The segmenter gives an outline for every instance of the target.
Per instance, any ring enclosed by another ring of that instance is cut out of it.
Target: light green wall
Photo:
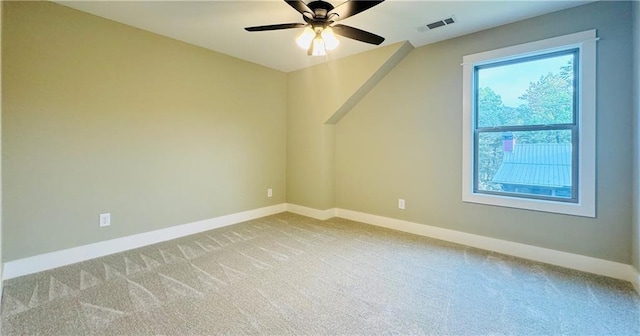
[[[4,260],[8,261],[62,249],[281,203],[286,201],[286,74],[47,2],[8,2],[4,12],[2,131],[4,222]],[[98,214],[111,212],[112,227],[98,229]],[[274,188],[274,197],[266,198],[267,187]]]
[[[404,47],[402,43],[286,74],[49,3],[10,2],[5,9],[3,49],[2,156],[4,237],[3,257],[6,261],[284,202],[320,209],[339,207],[626,263],[630,262],[632,245],[637,246],[638,230],[632,244],[631,157],[632,143],[631,44],[631,4],[603,1],[415,49],[387,75],[342,118],[343,110],[361,90]],[[598,44],[598,219],[591,219],[461,203],[461,61],[463,55],[597,27],[601,40]],[[112,227],[98,229],[97,216],[102,212],[112,212]],[[407,199],[407,210],[397,210],[397,198]],[[266,198],[267,187],[274,187],[274,198]],[[637,247],[633,261],[638,267]]]
[[[633,223],[633,231],[632,262],[636,269],[640,271],[640,2],[633,2],[633,19],[634,39],[633,43],[634,57],[634,84],[633,88],[634,104],[634,114],[635,118],[634,141],[635,146],[634,151],[634,165],[633,182],[634,191],[633,206],[634,210]]]
[[[3,237],[2,234],[3,230],[2,225],[2,218],[4,215],[4,211],[2,207],[2,166],[0,161],[0,296],[1,297],[3,289],[2,275],[4,266],[2,256],[3,243],[2,242]],[[2,125],[2,103],[2,70],[0,66],[0,159],[1,161],[2,155]],[[0,1],[0,65],[2,61],[2,40],[3,24],[2,26],[3,9],[5,1]]]
[[[630,264],[631,252],[632,178],[632,110],[631,73],[632,59],[630,2],[598,2],[587,5],[511,24],[415,49],[336,125],[335,159],[336,171],[336,201],[337,207],[501,239]],[[593,219],[465,203],[461,202],[462,146],[462,57],[466,55],[594,28],[602,39],[598,42],[597,127],[597,218]],[[397,209],[397,198],[406,198],[407,210]]]
[[[368,52],[314,66],[287,74],[288,97],[287,108],[287,202],[317,209],[326,209],[335,207],[335,194],[334,183],[335,179],[334,152],[334,126],[329,119],[340,114],[342,106],[350,104],[350,100],[370,79],[379,80],[380,73],[385,73],[385,66],[389,65],[389,60],[410,50],[405,43],[398,43]]]

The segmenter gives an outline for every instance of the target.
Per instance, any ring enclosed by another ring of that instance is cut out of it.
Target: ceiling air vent
[[[447,18],[433,22],[428,24],[422,25],[417,28],[418,31],[423,32],[441,27],[455,23],[455,18],[452,16]]]

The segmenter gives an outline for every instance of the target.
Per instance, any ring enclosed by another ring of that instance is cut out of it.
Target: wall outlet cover
[[[110,226],[110,213],[104,213],[99,215],[99,227],[103,227]]]

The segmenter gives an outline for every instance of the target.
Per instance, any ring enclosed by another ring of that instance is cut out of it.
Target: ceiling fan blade
[[[244,28],[245,30],[250,32],[263,31],[279,30],[283,29],[300,28],[307,26],[307,24],[299,23],[285,23],[283,24],[278,24],[270,25],[258,26],[248,27]]]
[[[347,1],[339,5],[329,12],[327,15],[332,21],[336,21],[341,20],[359,13],[375,6],[383,2],[384,0],[378,1]],[[331,15],[335,13],[337,15]]]
[[[297,11],[302,14],[305,15],[305,13],[307,13],[311,15],[311,19],[313,16],[313,11],[309,8],[305,2],[299,0],[295,0],[291,1],[285,0],[285,2],[286,2]]]
[[[335,24],[337,25],[332,26],[334,33],[342,36],[363,42],[378,45],[382,43],[385,39],[385,38],[369,32],[365,31],[352,27],[340,24]]]

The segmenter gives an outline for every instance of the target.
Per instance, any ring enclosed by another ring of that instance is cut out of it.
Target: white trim
[[[326,220],[332,218],[336,216],[335,212],[336,208],[332,208],[324,210],[319,210],[294,204],[288,203],[286,205],[286,211],[297,214],[309,217],[320,220]]]
[[[364,223],[410,233],[456,243],[536,261],[591,273],[608,276],[614,278],[628,281],[634,284],[638,282],[638,275],[634,268],[630,265],[596,258],[565,252],[508,241],[458,231],[369,214],[343,209],[336,209],[336,216]]]
[[[607,276],[631,282],[640,295],[640,274],[630,265],[518,243],[421,224],[338,208],[319,210],[292,204],[279,204],[271,206],[223,216],[153,231],[67,249],[8,262],[4,264],[4,280],[47,270],[165,241],[254,219],[287,211],[321,220],[325,220],[335,216],[364,223],[479,248],[564,267]]]
[[[171,227],[90,244],[25,258],[7,262],[4,265],[3,279],[9,279],[92,259],[165,241],[227,226],[254,219],[279,213],[286,211],[287,207],[285,203],[241,212]]]
[[[565,35],[512,46],[478,53],[464,56],[462,65],[478,65],[497,62],[510,59],[515,55],[523,57],[549,52],[568,49],[565,46],[573,45],[590,44],[594,45],[599,39],[596,35],[596,29],[589,30]]]
[[[463,57],[463,137],[462,160],[463,164],[462,177],[462,201],[467,202],[564,214],[588,217],[596,217],[596,174],[595,170],[596,154],[596,59],[596,29],[572,34],[469,55]],[[473,193],[473,164],[474,160],[473,139],[472,135],[474,130],[473,114],[473,86],[472,79],[475,66],[517,58],[563,50],[566,50],[579,47],[579,91],[578,132],[579,145],[578,162],[578,197],[579,203],[570,203],[478,193]]]
[[[638,294],[640,295],[640,271],[632,267],[632,270],[634,274],[633,278],[635,278],[631,282],[635,289]]]

